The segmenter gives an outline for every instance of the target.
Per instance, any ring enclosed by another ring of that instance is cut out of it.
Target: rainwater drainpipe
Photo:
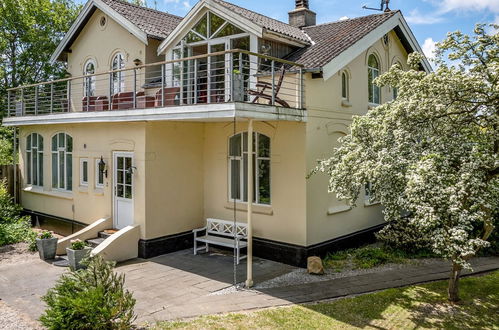
[[[17,139],[17,127],[14,127],[13,140],[13,177],[14,175],[13,182],[13,187],[14,203],[17,204],[17,168],[16,159]]]
[[[248,228],[247,237],[247,274],[246,287],[249,288],[253,286],[253,271],[252,267],[253,249],[253,234],[252,221],[253,187],[253,120],[249,118],[248,127],[248,144],[247,148],[248,152],[248,165],[247,169],[248,171],[247,175],[248,179],[247,192],[248,199],[247,206],[247,224]]]

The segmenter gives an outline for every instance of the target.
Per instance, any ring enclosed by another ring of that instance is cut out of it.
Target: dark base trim
[[[27,209],[23,209],[21,213],[22,215],[31,217],[31,222],[32,226],[40,225],[44,229],[52,230],[59,234],[66,236],[78,231],[89,225],[78,221],[57,216],[40,212]]]
[[[353,233],[307,247],[262,238],[254,237],[253,242],[253,252],[255,256],[299,267],[306,267],[308,256],[317,256],[324,257],[328,252],[332,252],[344,249],[358,247],[375,241],[375,237],[374,233],[380,230],[385,224],[381,224]],[[139,257],[144,259],[155,257],[160,255],[193,248],[193,235],[191,231],[181,233],[157,238],[149,240],[139,240]]]
[[[187,249],[193,247],[193,235],[192,231],[186,231],[178,234],[170,235],[148,240],[140,239],[138,249],[138,257],[146,259],[155,257],[161,255],[174,252],[181,250]]]

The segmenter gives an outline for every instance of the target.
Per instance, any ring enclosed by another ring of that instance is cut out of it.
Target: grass
[[[359,248],[339,251],[332,254],[328,254],[323,261],[325,267],[334,271],[339,272],[350,269],[367,269],[390,263],[405,263],[411,260],[420,258],[431,257],[432,255],[425,251],[420,251],[409,254],[409,253],[399,250],[389,248],[382,245],[378,246],[374,245],[369,245]]]
[[[483,276],[465,278],[461,280],[461,297],[463,302],[459,304],[451,304],[446,301],[446,281],[437,282],[421,285],[402,288],[390,289],[375,293],[323,303],[276,308],[253,312],[201,317],[191,321],[161,322],[156,324],[152,329],[341,329],[371,328],[386,329],[444,328],[449,329],[499,329],[499,271]]]

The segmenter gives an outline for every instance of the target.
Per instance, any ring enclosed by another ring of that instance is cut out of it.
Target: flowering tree
[[[415,52],[409,56],[408,63],[411,68],[408,72],[395,65],[377,80],[377,84],[397,88],[398,98],[371,110],[364,116],[354,116],[351,128],[351,133],[341,140],[342,145],[334,151],[331,158],[320,161],[315,171],[322,171],[330,175],[329,190],[336,192],[339,198],[348,200],[353,206],[366,182],[370,183],[372,198],[383,203],[385,221],[405,222],[406,226],[396,226],[397,230],[411,228],[427,241],[434,252],[452,261],[452,269],[448,289],[449,301],[459,301],[458,283],[461,270],[470,267],[469,261],[479,249],[488,246],[487,240],[499,222],[499,35],[487,35],[484,25],[477,25],[474,36],[468,36],[458,32],[450,33],[446,39],[438,45],[437,56],[438,69],[430,74],[418,70],[423,56]],[[404,235],[396,235],[402,240]]]

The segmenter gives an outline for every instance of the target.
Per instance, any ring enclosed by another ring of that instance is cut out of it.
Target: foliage
[[[434,255],[423,249],[409,251],[393,248],[384,245],[378,246],[369,245],[360,248],[343,250],[328,254],[324,259],[324,267],[340,272],[349,269],[368,269],[390,263],[405,263],[412,259],[430,257]]]
[[[495,329],[499,323],[499,271],[482,277],[469,277],[462,280],[462,296],[473,303],[459,304],[451,304],[445,301],[445,282],[437,282],[409,287],[389,289],[384,291],[321,303],[268,309],[254,312],[229,314],[212,316],[203,316],[192,320],[182,321],[160,322],[154,325],[153,329],[314,329],[461,329]]]
[[[79,239],[75,239],[77,240],[72,240],[71,243],[70,249],[75,250],[82,250],[87,246],[85,242]]]
[[[9,223],[16,222],[20,217],[20,213],[23,208],[19,205],[13,203],[13,197],[9,193],[6,180],[2,180],[0,183],[0,223]]]
[[[409,252],[425,249],[429,249],[431,246],[431,242],[427,234],[421,234],[422,229],[415,224],[411,223],[402,217],[401,218],[392,220],[377,233],[376,234],[376,238],[385,245],[395,249],[403,250]]]
[[[0,126],[0,165],[8,165],[13,164],[13,128]]]
[[[50,289],[42,299],[48,307],[40,319],[43,325],[49,329],[130,329],[135,318],[133,310],[135,304],[135,300],[130,292],[124,289],[124,282],[125,278],[123,274],[118,274],[113,271],[113,263],[104,261],[99,255],[87,259],[85,263],[88,268],[63,274],[57,282],[54,288]]]
[[[54,238],[53,234],[52,232],[47,230],[44,230],[42,231],[36,236],[40,239],[50,239]]]
[[[342,145],[336,149],[330,159],[320,161],[316,171],[326,172],[330,176],[329,190],[337,193],[338,197],[354,204],[367,181],[373,185],[374,198],[383,204],[385,221],[401,221],[429,241],[434,252],[453,261],[453,280],[449,282],[449,299],[458,301],[457,282],[461,269],[470,266],[469,261],[480,249],[489,246],[487,240],[498,223],[499,191],[499,34],[487,35],[484,25],[477,25],[474,36],[468,36],[458,32],[451,33],[439,46],[438,70],[427,74],[418,69],[423,56],[415,52],[409,56],[408,64],[412,68],[406,72],[396,65],[376,80],[379,85],[398,87],[398,98],[369,111],[365,116],[354,116],[351,128],[351,133],[341,140]]]

